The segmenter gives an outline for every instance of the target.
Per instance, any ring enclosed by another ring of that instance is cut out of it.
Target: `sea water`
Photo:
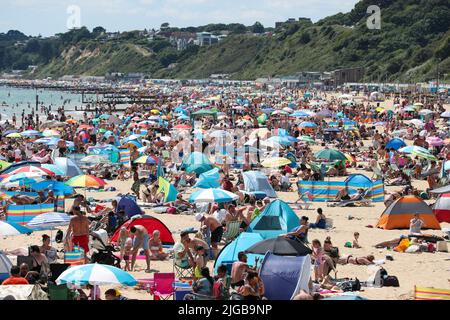
[[[64,110],[74,110],[76,106],[79,108],[83,106],[81,93],[75,93],[62,91],[42,89],[18,88],[4,86],[0,86],[0,107],[1,121],[11,120],[14,113],[19,120],[22,111],[24,110],[26,115],[34,109],[35,113],[41,114],[41,110],[40,106],[43,105],[47,107],[51,107],[51,111],[54,112],[60,107],[64,106]],[[75,118],[81,118],[83,113],[80,111],[70,111],[70,114]],[[95,101],[95,95],[85,95],[85,100]],[[36,111],[36,96],[38,96],[38,108]]]

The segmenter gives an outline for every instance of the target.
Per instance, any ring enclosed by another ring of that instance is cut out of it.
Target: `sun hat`
[[[200,222],[203,218],[205,216],[201,213],[198,213],[195,215],[195,219]]]

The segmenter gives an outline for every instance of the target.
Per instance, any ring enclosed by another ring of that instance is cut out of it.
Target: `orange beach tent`
[[[425,223],[423,229],[441,229],[440,225],[431,207],[430,207],[421,199],[415,196],[404,196],[393,203],[388,207],[385,210],[381,216],[377,225],[378,228],[389,230],[396,229],[409,229],[410,225],[410,221],[414,216],[415,214],[419,214],[424,223]]]

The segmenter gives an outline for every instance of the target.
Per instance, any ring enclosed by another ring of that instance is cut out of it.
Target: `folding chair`
[[[232,241],[238,236],[240,232],[240,228],[241,222],[237,221],[230,221],[232,222],[228,222],[226,226],[226,230],[223,235],[223,242],[226,244]]]
[[[74,296],[73,291],[68,288],[67,285],[55,285],[50,283],[48,284],[49,300],[60,300],[64,301],[73,300]]]
[[[151,293],[153,294],[155,300],[168,300],[175,295],[175,291],[174,287],[175,279],[175,273],[154,273],[154,283],[151,289]]]
[[[175,274],[177,279],[190,279],[194,278],[194,271],[192,267],[188,265],[187,267],[183,266],[178,266],[174,258],[173,264],[173,268],[174,274]]]
[[[446,289],[440,289],[421,287],[416,287],[415,285],[414,290],[414,299],[417,300],[450,300],[450,290]]]

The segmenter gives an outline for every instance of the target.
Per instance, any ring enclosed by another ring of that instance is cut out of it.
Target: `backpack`
[[[399,281],[397,277],[395,276],[386,276],[383,280],[382,282],[384,287],[399,287]]]
[[[56,243],[62,243],[63,241],[63,237],[64,235],[62,230],[58,230],[56,234],[55,239]]]
[[[356,278],[355,280],[349,280],[342,283],[338,284],[338,287],[345,292],[349,292],[360,291],[361,289],[361,284],[359,280],[359,279]]]

